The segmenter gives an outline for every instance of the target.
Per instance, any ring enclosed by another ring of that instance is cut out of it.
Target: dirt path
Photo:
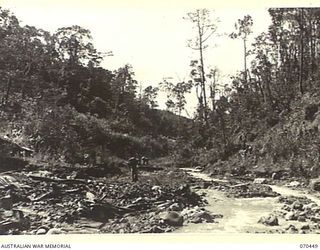
[[[263,216],[266,216],[275,211],[279,211],[284,204],[278,203],[278,197],[258,198],[228,198],[225,193],[221,191],[209,189],[201,190],[201,191],[205,192],[208,204],[205,208],[213,213],[223,214],[223,218],[217,220],[218,223],[198,224],[189,224],[176,231],[178,233],[261,233],[270,232],[271,228],[268,226],[258,223],[259,219]],[[302,191],[293,190],[287,187],[283,187],[270,185],[273,190],[281,195],[287,196],[291,195],[299,197],[305,196],[320,205],[320,199],[312,195]],[[299,226],[302,222],[294,221],[287,221],[280,218],[279,221],[279,226],[273,226],[271,231],[276,232],[292,224]],[[203,173],[187,170],[189,169],[183,169],[194,177],[209,181],[211,180],[220,181],[224,181],[212,178]]]

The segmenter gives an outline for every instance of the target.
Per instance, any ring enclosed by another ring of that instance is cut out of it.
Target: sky
[[[240,40],[233,40],[224,34],[229,34],[234,31],[234,25],[237,20],[248,14],[252,16],[254,24],[251,39],[262,32],[267,30],[270,23],[267,7],[280,5],[275,1],[271,0],[265,3],[263,1],[256,3],[245,1],[228,0],[222,1],[210,0],[164,0],[160,1],[130,0],[34,0],[0,0],[0,6],[9,9],[16,15],[23,25],[32,25],[54,33],[58,28],[73,25],[79,25],[90,30],[92,34],[95,47],[102,52],[112,51],[114,56],[105,58],[102,66],[112,71],[128,63],[132,65],[135,73],[135,77],[143,87],[150,85],[155,86],[165,78],[172,77],[173,81],[187,80],[190,72],[190,61],[198,58],[198,53],[187,47],[187,40],[194,37],[191,23],[183,19],[187,13],[199,8],[206,8],[210,10],[213,19],[219,18],[218,29],[219,36],[213,36],[208,42],[209,47],[205,53],[205,65],[212,68],[217,66],[221,72],[223,83],[228,83],[229,76],[243,69],[243,47]],[[196,97],[193,93],[188,96],[187,110],[192,113],[196,105]],[[158,101],[160,108],[164,108],[166,95],[161,93]],[[292,6],[292,1],[280,1],[285,6]],[[309,3],[310,7],[315,3]]]

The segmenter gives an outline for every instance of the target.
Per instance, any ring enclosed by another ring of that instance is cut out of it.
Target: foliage
[[[19,137],[20,143],[27,145],[35,149],[36,153],[54,159],[73,163],[80,162],[88,162],[95,163],[101,156],[106,163],[113,157],[127,158],[135,154],[144,154],[151,157],[162,156],[170,152],[172,141],[168,137],[175,137],[178,130],[177,124],[187,124],[189,120],[182,122],[173,115],[156,109],[157,105],[156,99],[158,88],[149,86],[144,91],[141,97],[137,97],[137,89],[138,83],[134,78],[134,72],[132,66],[128,64],[112,72],[99,66],[104,55],[111,55],[111,52],[101,53],[94,48],[93,39],[89,30],[76,25],[59,28],[54,34],[29,26],[21,26],[18,20],[10,11],[0,8],[0,94],[1,130],[13,137],[13,130],[20,131]]]

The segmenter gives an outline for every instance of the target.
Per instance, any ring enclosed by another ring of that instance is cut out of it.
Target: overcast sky
[[[175,0],[167,1],[119,0],[115,1],[101,0],[18,0],[0,0],[1,6],[9,9],[16,15],[23,25],[27,24],[53,32],[59,28],[72,25],[79,25],[90,30],[92,34],[96,48],[101,52],[113,51],[114,56],[106,58],[102,65],[106,68],[111,70],[116,69],[128,63],[132,65],[138,81],[145,86],[152,85],[156,86],[165,77],[172,77],[176,80],[188,80],[190,60],[197,59],[197,53],[187,47],[187,40],[193,37],[192,25],[182,18],[189,12],[199,8],[207,8],[212,11],[212,17],[220,19],[218,33],[231,33],[234,29],[234,25],[237,20],[247,14],[251,15],[254,22],[252,38],[262,32],[267,30],[270,20],[267,10],[268,6],[273,6],[277,1],[269,1],[265,4],[250,3],[250,1],[217,1],[211,0],[185,1]],[[233,40],[226,36],[213,37],[209,42],[210,49],[205,52],[205,65],[212,67],[218,67],[224,76],[223,80],[227,82],[227,75],[234,74],[243,68],[243,48],[240,40]],[[188,108],[191,113],[196,102],[195,93],[189,97]],[[162,94],[159,102],[162,108],[165,101]],[[281,1],[284,4],[289,1]]]

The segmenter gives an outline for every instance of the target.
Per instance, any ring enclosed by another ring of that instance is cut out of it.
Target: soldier
[[[132,180],[134,182],[136,182],[138,179],[138,171],[137,167],[139,163],[139,159],[135,158],[136,157],[131,157],[128,162],[128,164],[131,170]]]

